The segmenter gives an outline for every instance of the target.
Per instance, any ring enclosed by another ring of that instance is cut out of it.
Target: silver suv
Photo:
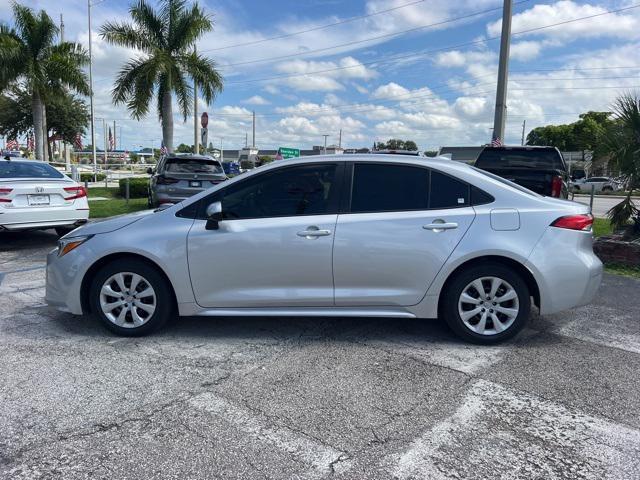
[[[155,207],[161,204],[176,203],[228,179],[219,161],[211,157],[191,154],[174,154],[162,157],[159,161],[155,170],[148,169],[148,173],[152,175],[149,184],[149,206]]]

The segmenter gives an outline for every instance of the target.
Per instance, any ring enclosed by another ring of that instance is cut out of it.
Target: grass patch
[[[640,280],[640,268],[626,266],[622,265],[614,264],[605,264],[605,272],[612,274],[620,275],[635,278]]]
[[[613,230],[608,219],[598,218],[594,218],[593,228],[593,232],[595,237],[599,237],[605,235],[613,234]]]
[[[125,199],[119,196],[119,188],[92,187],[88,189],[88,194],[89,198],[102,197],[108,198],[108,200],[102,200],[90,201],[89,205],[90,209],[90,218],[102,218],[144,210],[149,208],[146,198],[130,198],[128,206]]]

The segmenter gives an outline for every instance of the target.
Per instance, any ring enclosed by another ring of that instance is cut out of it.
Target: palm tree
[[[88,96],[90,91],[86,76],[82,67],[88,63],[88,56],[81,46],[73,42],[64,42],[54,43],[59,30],[49,15],[43,10],[37,13],[29,8],[13,2],[12,6],[15,28],[2,24],[0,28],[0,92],[17,83],[21,83],[30,93],[34,127],[36,158],[45,159],[44,150],[46,135],[43,117],[46,113],[46,104],[48,99],[65,89],[69,89]]]
[[[202,11],[197,3],[187,8],[185,0],[161,0],[157,12],[144,0],[140,0],[128,9],[134,23],[106,23],[101,29],[100,35],[110,43],[142,51],[144,53],[127,62],[118,74],[112,94],[114,104],[126,104],[134,119],[140,119],[148,113],[153,96],[157,95],[157,113],[162,124],[163,142],[168,151],[173,151],[173,116],[172,97],[174,93],[180,110],[185,122],[190,111],[193,97],[193,89],[191,85],[194,81],[206,102],[211,103],[223,87],[223,81],[213,61],[195,53],[195,41],[214,27],[211,18]]]
[[[608,213],[612,225],[617,228],[623,228],[631,218],[636,217],[636,229],[640,224],[640,212],[633,202],[631,196],[633,190],[640,180],[640,94],[627,93],[618,97],[614,104],[614,121],[605,138],[604,147],[627,180],[628,194],[624,200],[612,208]]]

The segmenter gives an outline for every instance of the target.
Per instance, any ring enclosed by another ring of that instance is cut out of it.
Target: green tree
[[[374,147],[378,150],[404,150],[417,151],[418,149],[417,144],[411,140],[391,139],[386,143],[382,142],[378,142]]]
[[[636,93],[628,93],[618,97],[614,104],[613,120],[603,137],[604,147],[622,174],[626,177],[628,193],[625,199],[609,211],[608,215],[612,225],[616,228],[621,228],[626,226],[630,219],[635,218],[635,228],[640,228],[640,212],[631,200],[631,193],[640,181],[640,95]]]
[[[0,24],[0,91],[4,91],[17,83],[25,87],[31,98],[31,112],[34,130],[36,158],[44,159],[46,105],[53,99],[68,89],[88,96],[89,90],[87,79],[82,67],[88,63],[88,55],[80,45],[72,42],[55,42],[58,32],[58,27],[44,10],[36,13],[31,9],[14,2],[12,6],[15,27]]]
[[[586,150],[595,151],[602,142],[602,138],[611,122],[611,112],[600,112],[590,111],[579,116],[579,120],[571,124],[551,125],[535,128],[527,135],[527,145],[553,146],[563,151],[584,151]]]
[[[187,145],[183,143],[181,143],[175,150],[175,152],[180,153],[193,153],[193,146],[191,145]]]
[[[161,0],[157,12],[146,0],[139,0],[128,9],[133,23],[108,22],[102,26],[100,35],[109,43],[139,50],[143,53],[125,64],[117,76],[112,94],[114,104],[126,104],[133,118],[139,119],[148,113],[153,96],[157,95],[157,112],[162,125],[163,141],[169,151],[173,152],[173,121],[172,94],[176,96],[180,111],[185,121],[191,109],[193,93],[192,83],[196,82],[200,93],[207,103],[211,103],[223,87],[223,80],[213,61],[196,53],[194,48],[197,39],[214,27],[211,17],[205,14],[196,3],[188,8],[184,0]]]
[[[64,142],[72,143],[78,133],[83,134],[89,122],[90,118],[86,103],[78,97],[66,91],[59,95],[52,97],[48,100],[47,115],[47,128],[51,134],[60,137]],[[9,138],[15,138],[33,132],[33,116],[31,106],[31,95],[24,87],[13,86],[7,93],[0,95],[0,134]]]

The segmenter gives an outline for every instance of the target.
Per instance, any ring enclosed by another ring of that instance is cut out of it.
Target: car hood
[[[82,235],[91,235],[109,233],[129,225],[155,212],[152,210],[145,210],[133,213],[117,216],[102,220],[91,221],[91,222],[74,230],[66,236],[70,237]]]

